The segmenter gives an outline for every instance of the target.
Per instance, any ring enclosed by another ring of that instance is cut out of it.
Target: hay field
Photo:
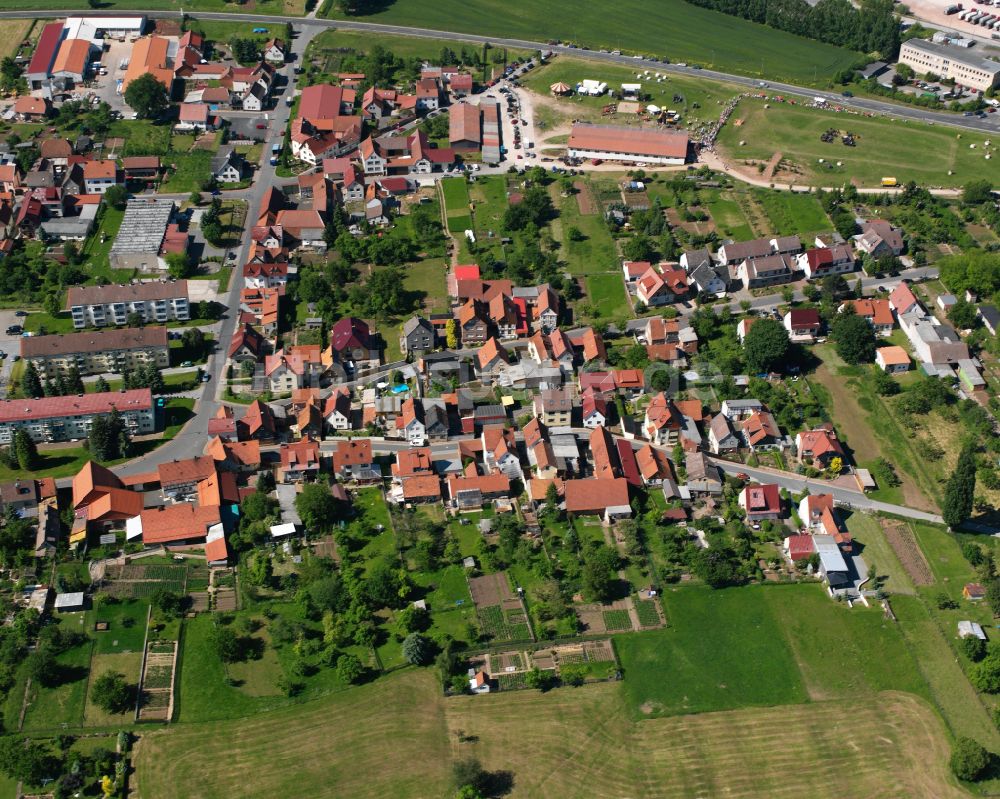
[[[141,799],[200,799],[285,796],[336,797],[448,797],[451,761],[476,756],[488,770],[508,772],[513,781],[510,799],[558,796],[601,799],[644,796],[649,799],[698,796],[781,797],[905,796],[944,799],[966,795],[953,784],[946,769],[949,746],[942,723],[921,699],[892,691],[853,703],[831,702],[631,721],[620,685],[611,683],[548,692],[526,691],[478,697],[442,698],[431,671],[407,671],[328,698],[236,721],[182,725],[143,734],[136,751],[136,783]],[[474,742],[459,743],[459,733]]]

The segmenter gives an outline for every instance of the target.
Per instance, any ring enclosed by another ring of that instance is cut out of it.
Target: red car
[[[739,473],[738,472],[735,476],[736,478],[744,481],[748,481],[750,478],[748,474],[743,472]]]
[[[265,123],[258,123],[255,128],[262,130],[267,128],[267,124]]]

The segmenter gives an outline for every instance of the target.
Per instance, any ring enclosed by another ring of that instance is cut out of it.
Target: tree
[[[946,524],[953,529],[957,528],[970,517],[973,507],[973,503],[976,481],[976,466],[973,451],[971,444],[966,444],[961,451],[954,471],[948,481],[942,505],[942,516]]]
[[[139,119],[154,119],[160,116],[170,106],[166,88],[152,74],[147,72],[132,80],[125,90],[124,97],[125,101],[136,113]]]
[[[875,359],[876,340],[873,328],[864,318],[857,315],[853,305],[847,303],[837,315],[831,326],[831,333],[838,354],[846,363],[854,365],[871,362]]]
[[[351,654],[343,654],[337,659],[336,666],[336,671],[338,679],[345,683],[352,684],[358,682],[364,673],[364,668],[360,660],[355,656]]]
[[[741,584],[744,580],[742,565],[735,551],[728,546],[718,547],[713,546],[709,549],[699,549],[692,565],[692,569],[697,576],[714,589]]]
[[[787,331],[779,321],[770,318],[756,320],[745,337],[743,342],[744,356],[748,366],[754,373],[763,373],[772,371],[786,360],[790,347],[790,343]]]
[[[969,671],[969,679],[977,689],[986,693],[1000,693],[1000,654],[994,652],[989,654]]]
[[[319,532],[329,528],[336,521],[337,510],[336,503],[325,484],[313,483],[304,486],[302,491],[295,497],[295,506],[304,525],[311,532]]]
[[[983,640],[975,636],[970,636],[965,638],[961,639],[961,648],[965,655],[974,663],[981,661],[985,656],[987,651],[986,644]]]
[[[977,306],[962,299],[952,305],[947,314],[950,322],[957,328],[961,330],[965,330],[970,329],[976,326],[978,319],[978,315]]]
[[[50,647],[40,646],[27,658],[27,665],[28,675],[34,683],[49,687],[56,685],[58,681],[59,667],[54,653]]]
[[[622,247],[622,253],[625,259],[632,261],[650,261],[656,253],[652,243],[648,237],[640,234],[629,238]]]
[[[151,603],[156,610],[166,618],[175,618],[179,616],[183,608],[184,601],[182,596],[179,593],[162,588],[157,588],[151,596]]]
[[[452,765],[454,786],[459,790],[468,787],[480,792],[483,788],[488,776],[478,759],[468,758],[456,761]]]
[[[216,623],[212,633],[211,639],[217,655],[223,663],[232,663],[238,661],[241,655],[241,642],[232,627]]]
[[[256,40],[248,38],[234,37],[229,42],[234,59],[242,65],[246,65],[251,63],[257,61],[259,54],[258,44]]]
[[[35,443],[27,431],[22,428],[15,429],[15,431],[12,441],[12,447],[20,469],[28,471],[34,470],[38,465],[38,452]]]
[[[426,665],[431,662],[433,656],[431,644],[430,640],[421,634],[415,632],[410,634],[403,640],[402,651],[404,659],[410,664],[420,666]]]
[[[188,252],[184,252],[168,253],[166,257],[169,276],[174,279],[185,279],[191,276],[194,272],[194,264]]]
[[[446,337],[446,344],[449,349],[454,349],[458,347],[457,322],[453,319],[449,319],[446,323],[445,329]]]
[[[130,691],[125,677],[121,672],[107,671],[94,681],[91,690],[91,698],[98,707],[108,713],[124,713],[130,705]]]
[[[992,195],[992,184],[990,180],[972,180],[964,186],[962,192],[962,202],[967,205],[979,205],[989,201]]]
[[[0,62],[0,91],[6,92],[10,92],[16,89],[24,71],[22,67],[10,56],[6,56]]]
[[[128,198],[128,192],[123,184],[115,184],[107,189],[104,194],[105,202],[111,207],[117,210],[124,210],[127,204]]]
[[[57,765],[45,746],[36,742],[12,736],[0,737],[0,769],[12,779],[19,780],[32,784],[40,784],[47,776],[51,777]]]
[[[21,387],[22,393],[28,397],[34,398],[38,398],[42,397],[44,393],[40,377],[36,368],[32,361],[28,361],[21,379]]]
[[[85,388],[81,373],[75,364],[67,372],[65,380],[66,394],[81,394],[85,393]]]
[[[975,781],[981,778],[989,768],[992,762],[992,756],[987,750],[974,740],[963,736],[956,739],[950,759],[950,767],[957,778],[968,781]]]
[[[589,550],[585,556],[582,579],[585,596],[592,601],[606,602],[613,599],[617,581],[618,556],[606,545],[598,545]]]
[[[191,192],[189,198],[189,202],[196,207],[200,206],[202,199],[202,195],[200,191],[196,190]]]

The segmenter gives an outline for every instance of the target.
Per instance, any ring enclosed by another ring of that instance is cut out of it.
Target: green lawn
[[[763,207],[771,223],[774,233],[779,236],[796,235],[804,236],[830,230],[832,226],[828,217],[817,199],[812,194],[800,194],[782,191],[754,190],[753,195]]]
[[[124,146],[116,154],[129,156],[148,155],[166,156],[171,148],[171,126],[167,124],[157,124],[144,120],[117,120],[111,125],[107,134],[109,138],[124,138]]]
[[[618,273],[590,275],[586,278],[587,292],[587,300],[594,308],[595,318],[607,319],[629,314],[629,310],[622,275]]]
[[[758,587],[717,591],[690,587],[665,591],[662,601],[671,626],[667,629],[615,637],[615,645],[626,677],[622,689],[635,716],[707,712],[749,706],[763,706],[802,702],[807,697],[792,650],[783,637],[781,625],[763,596],[771,589]]]
[[[86,642],[58,656],[57,661],[60,667],[59,684],[52,687],[43,687],[34,682],[30,690],[28,707],[25,714],[23,729],[27,731],[59,729],[64,725],[77,728],[82,725],[93,641],[88,638]],[[71,619],[63,619],[63,625],[75,628],[80,627]],[[17,723],[12,718],[7,723]],[[72,614],[81,618],[84,614]]]
[[[694,62],[723,71],[785,79],[802,83],[825,82],[834,72],[852,65],[860,56],[851,51],[792,35],[677,0],[662,0],[656,4],[635,0],[626,0],[611,12],[602,5],[573,3],[568,0],[553,0],[547,3],[520,3],[514,8],[500,0],[446,0],[430,5],[420,0],[399,0],[378,8],[366,17],[367,21],[494,36],[517,37],[532,40],[562,38],[597,49],[604,48],[668,56],[671,60]],[[341,16],[335,4],[331,6],[331,16]]]
[[[404,267],[404,289],[418,298],[423,308],[426,313],[445,312],[448,306],[447,288],[445,276],[447,271],[447,262],[443,259],[429,259],[415,263],[409,264]]]
[[[911,180],[930,186],[960,186],[994,168],[983,156],[981,136],[947,127],[875,117],[838,114],[804,107],[773,103],[766,110],[762,101],[744,99],[720,133],[718,141],[720,151],[733,160],[752,159],[769,160],[776,151],[802,171],[795,181],[803,185],[839,186],[852,179],[860,186],[878,186],[883,176],[893,176],[901,183]],[[857,136],[855,148],[821,141],[819,136],[830,127],[849,131]],[[732,123],[739,119],[745,120],[738,128]],[[976,149],[970,149],[969,143],[977,143]]]
[[[554,202],[559,211],[559,217],[553,224],[554,234],[562,244],[560,258],[565,261],[568,271],[574,275],[591,275],[596,273],[609,272],[619,273],[618,266],[619,260],[616,246],[600,212],[600,205],[596,214],[581,214],[576,194],[561,198],[555,189],[552,194]],[[575,228],[583,234],[583,239],[578,241],[569,238],[569,228]],[[594,192],[594,187],[589,185],[583,190]]]
[[[754,232],[740,206],[726,194],[716,192],[713,197],[705,202],[707,208],[720,234],[725,238],[730,238],[737,241],[748,240],[754,237]]]
[[[470,201],[467,183],[464,178],[446,178],[441,181],[441,189],[444,199],[449,232],[461,234],[464,230],[473,228],[469,206]]]
[[[170,169],[167,177],[161,185],[161,191],[168,193],[188,193],[201,188],[202,182],[208,178],[210,173],[209,167],[213,154],[207,151],[195,151],[188,153],[171,153],[165,163]]]

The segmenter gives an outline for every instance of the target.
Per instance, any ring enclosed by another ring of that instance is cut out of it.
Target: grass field
[[[588,275],[606,272],[618,272],[617,249],[597,204],[598,213],[584,215],[580,211],[579,201],[576,195],[562,197],[554,183],[551,192],[555,206],[559,211],[559,218],[553,222],[553,236],[562,243],[560,258],[565,261],[568,271],[573,275]],[[581,232],[584,238],[578,242],[568,237],[569,228],[575,228]],[[596,187],[586,182],[582,191],[594,192]]]
[[[771,223],[773,234],[781,236],[814,234],[828,231],[831,227],[831,223],[819,202],[813,195],[763,190],[755,190],[752,195],[763,207],[766,214]]]
[[[661,599],[671,628],[615,638],[615,643],[625,675],[623,690],[634,716],[668,715],[801,702],[806,696],[790,649],[783,641],[781,630],[758,590],[713,591],[706,589],[678,589],[665,592]]]
[[[214,11],[232,13],[266,14],[300,16],[305,13],[305,0],[252,0],[243,4],[229,3],[224,0],[198,0],[197,11]],[[148,10],[151,4],[146,0],[102,0],[99,7],[105,10],[113,9],[124,10]],[[43,0],[5,0],[3,10],[51,10],[53,5]],[[185,3],[180,0],[157,0],[154,7],[159,11],[192,11],[191,3]],[[60,0],[61,10],[73,10],[77,9],[87,11],[93,8],[87,0]],[[274,31],[280,34],[280,29]]]
[[[468,187],[464,178],[445,178],[440,183],[445,205],[445,212],[447,220],[447,225],[449,232],[461,234],[467,229],[472,229],[472,220],[469,205],[470,201]]]
[[[754,237],[754,231],[738,203],[725,193],[718,193],[713,197],[705,202],[707,208],[721,235],[739,241],[750,239]]]
[[[0,58],[13,57],[30,30],[33,23],[32,20],[0,20]]]
[[[769,160],[777,151],[802,171],[795,181],[805,185],[839,186],[850,179],[860,186],[877,186],[883,176],[894,176],[901,182],[912,180],[926,186],[960,186],[993,167],[983,157],[981,149],[983,137],[947,127],[936,127],[919,123],[841,114],[785,104],[773,104],[767,110],[761,100],[743,100],[719,135],[719,150],[735,163],[743,159]],[[857,146],[848,148],[837,142],[829,144],[820,141],[820,135],[830,127],[849,131],[857,136]],[[744,123],[738,127],[732,123],[740,118]],[[977,149],[970,149],[969,143],[978,143]],[[843,167],[834,166],[837,161],[843,161]],[[822,157],[826,164],[817,163]]]
[[[142,797],[193,797],[221,799],[237,796],[301,796],[305,792],[312,797],[437,797],[446,795],[450,773],[443,697],[431,674],[409,672],[311,703],[262,714],[239,721],[184,725],[145,734],[136,751],[137,784]],[[213,778],[207,781],[202,770],[212,763]],[[391,741],[392,756],[388,760],[386,747]]]
[[[401,59],[416,58],[437,63],[442,49],[446,47],[460,54],[464,42],[450,40],[391,35],[372,32],[364,32],[329,30],[321,33],[310,43],[309,57],[317,57],[325,52],[334,53],[341,48],[350,49],[359,52],[368,52],[374,44],[380,45]],[[507,49],[508,58],[512,60],[530,55],[532,51],[512,49]],[[477,53],[481,53],[481,44],[472,42],[464,45]]]
[[[98,707],[93,701],[91,693],[94,681],[108,671],[118,672],[124,675],[127,683],[134,690],[138,684],[142,660],[142,651],[114,654],[95,654],[91,661],[91,672],[85,712],[85,725],[90,726],[120,726],[130,723],[134,718],[134,705],[123,713],[109,713]]]
[[[313,797],[439,797],[447,794],[452,760],[478,757],[490,771],[508,775],[511,797],[660,797],[871,796],[956,797],[965,795],[952,784],[947,771],[948,742],[941,723],[920,699],[892,692],[855,705],[835,703],[713,713],[638,721],[630,720],[619,686],[609,683],[549,692],[524,691],[480,697],[442,698],[431,672],[405,671],[370,685],[316,702],[235,722],[175,726],[146,733],[135,749],[136,789],[146,799],[173,797],[258,797],[307,794]],[[798,761],[811,763],[809,768],[789,768]],[[387,741],[392,741],[392,758],[385,757]],[[460,733],[475,743],[456,743]]]
[[[592,275],[586,278],[587,292],[587,300],[594,306],[595,318],[608,319],[630,314],[622,277],[619,273],[602,274]]]
[[[729,72],[793,80],[800,83],[824,82],[836,71],[851,66],[860,56],[854,52],[789,34],[676,0],[666,0],[653,4],[639,0],[623,0],[610,15],[602,5],[572,3],[568,0],[553,0],[545,4],[519,3],[515,10],[501,0],[443,0],[430,6],[420,0],[396,0],[365,16],[366,21],[533,40],[559,38],[594,48],[614,48],[669,57],[673,61],[686,61]],[[341,13],[334,8],[330,15]]]

